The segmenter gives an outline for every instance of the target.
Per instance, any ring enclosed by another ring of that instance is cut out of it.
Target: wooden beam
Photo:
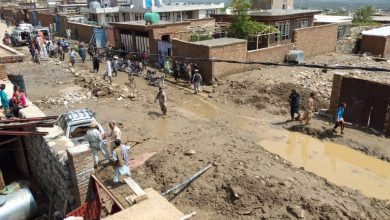
[[[8,144],[8,143],[16,141],[18,138],[16,137],[14,138],[12,138],[8,140],[0,142],[0,146],[3,145]]]
[[[45,116],[47,117],[42,117],[26,118],[9,119],[7,120],[0,120],[0,124],[5,124],[17,122],[25,122],[40,121],[51,120],[55,120],[59,117],[57,116]]]
[[[126,183],[132,190],[137,196],[145,195],[145,193],[141,187],[130,177],[125,178],[124,180]]]
[[[24,136],[37,135],[44,136],[48,134],[48,132],[40,132],[24,131],[20,131],[4,130],[0,130],[0,135],[18,136]]]

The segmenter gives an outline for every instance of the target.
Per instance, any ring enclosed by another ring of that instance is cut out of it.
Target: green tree
[[[269,29],[273,31],[277,30],[274,27],[266,25],[262,23],[250,20],[250,15],[248,14],[249,8],[250,10],[251,4],[246,0],[233,0],[232,7],[233,5],[233,11],[235,14],[232,20],[231,24],[228,29],[228,33],[230,37],[238,38],[243,39],[248,39],[249,34],[254,33],[260,32],[268,28]]]
[[[375,10],[373,6],[368,6],[364,7],[357,9],[353,17],[353,22],[356,23],[370,23],[372,21],[371,17],[375,12]]]

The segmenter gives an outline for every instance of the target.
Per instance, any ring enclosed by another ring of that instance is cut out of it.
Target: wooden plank
[[[125,198],[126,201],[129,202],[130,205],[135,205],[133,204],[139,203],[144,200],[148,199],[148,196],[145,194],[140,196],[135,195],[131,195]]]
[[[129,186],[136,195],[139,196],[145,195],[145,193],[143,189],[130,177],[128,177],[123,180],[125,181],[128,186],[129,184]]]

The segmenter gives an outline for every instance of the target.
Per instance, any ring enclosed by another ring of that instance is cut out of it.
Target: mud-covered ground
[[[163,120],[157,104],[152,103],[158,88],[147,86],[143,78],[136,78],[137,88],[125,90],[127,78],[123,72],[113,79],[115,85],[111,86],[101,81],[99,74],[94,77],[97,87],[107,87],[107,94],[96,97],[85,83],[85,78],[89,78],[90,62],[83,64],[77,61],[74,73],[68,70],[67,64],[53,61],[43,61],[40,66],[28,60],[24,63],[7,65],[9,72],[24,74],[29,99],[41,106],[48,115],[59,114],[67,110],[88,107],[97,113],[98,120],[108,129],[107,122],[114,119],[120,124],[125,142],[144,141],[130,151],[130,158],[138,159],[148,153],[157,153],[143,165],[132,171],[133,178],[144,188],[151,187],[162,192],[190,177],[211,161],[213,166],[183,191],[175,195],[169,195],[168,199],[184,213],[197,212],[195,219],[384,219],[390,218],[390,203],[386,201],[369,198],[357,191],[344,186],[337,186],[323,178],[291,164],[282,158],[263,149],[258,143],[263,140],[279,140],[286,127],[293,126],[296,122],[286,122],[288,115],[286,98],[291,88],[300,85],[286,72],[293,71],[298,75],[308,75],[316,83],[312,69],[266,68],[262,70],[234,75],[220,81],[218,86],[204,88],[209,94],[193,95],[191,89],[171,85],[167,86],[168,106],[168,116]],[[353,129],[348,128],[344,137],[326,138],[332,141],[350,143],[349,139],[353,139],[360,144],[360,140],[375,140],[378,145],[377,152],[388,155],[383,149],[389,145],[388,139]],[[123,185],[112,190],[122,203],[127,206],[124,198],[132,193],[127,185]],[[111,185],[112,167],[107,167],[97,172],[97,176],[107,185]],[[326,93],[319,102],[318,108],[326,108]],[[327,128],[332,125],[316,120],[313,124]],[[306,96],[312,89],[297,89]],[[349,56],[344,59],[355,60],[355,57]],[[319,57],[319,62],[325,62],[323,57]]]

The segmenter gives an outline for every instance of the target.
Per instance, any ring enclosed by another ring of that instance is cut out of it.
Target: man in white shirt
[[[103,80],[105,80],[106,76],[108,76],[110,81],[110,84],[112,84],[112,70],[111,61],[109,60],[107,60],[105,69],[105,73],[103,75]]]
[[[99,167],[98,166],[99,159],[98,156],[98,152],[99,150],[103,152],[102,153],[107,160],[109,159],[109,155],[105,147],[105,146],[101,132],[99,131],[97,123],[94,121],[92,122],[91,123],[90,128],[87,132],[86,138],[90,145],[91,150],[92,150],[95,168]]]
[[[117,124],[114,120],[110,122],[109,121],[109,126],[111,130],[111,132],[108,136],[106,135],[105,134],[105,138],[108,137],[109,139],[110,140],[106,140],[107,146],[109,146],[110,153],[112,153],[115,146],[114,144],[115,140],[121,140],[121,131],[117,125]]]

